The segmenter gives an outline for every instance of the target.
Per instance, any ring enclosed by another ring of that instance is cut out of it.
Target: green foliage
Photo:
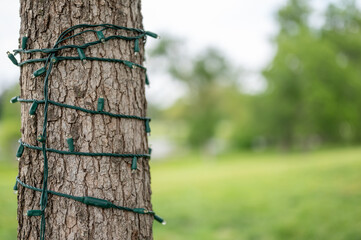
[[[307,3],[309,1],[305,0],[289,0],[286,6],[279,10],[277,17],[277,19],[279,23],[281,31],[279,32],[292,35],[297,33],[307,27],[308,18],[311,11],[310,8]]]
[[[278,11],[277,19],[280,27],[279,34],[273,39],[277,51],[270,64],[262,72],[268,86],[261,94],[250,96],[240,92],[239,82],[242,77],[238,68],[232,65],[220,51],[209,49],[191,57],[185,54],[183,42],[167,38],[152,51],[153,55],[160,56],[161,62],[172,78],[182,82],[187,86],[187,94],[162,115],[179,125],[186,126],[186,141],[192,148],[202,148],[213,139],[222,139],[234,148],[256,148],[279,147],[283,149],[307,149],[314,148],[322,144],[357,144],[361,142],[361,99],[357,96],[361,91],[361,67],[361,13],[354,0],[342,1],[330,4],[323,16],[324,24],[318,28],[314,27],[311,17],[314,13],[307,0],[289,0],[287,4]]]
[[[0,141],[0,153],[8,155],[10,149],[12,149],[17,145],[17,141],[20,137],[20,104],[13,104],[9,102],[12,97],[19,95],[19,87],[13,87],[2,94],[0,98],[0,130],[1,134]]]
[[[231,103],[239,94],[237,87],[239,75],[239,70],[230,63],[218,50],[210,48],[199,54],[193,58],[185,55],[180,49],[180,43],[166,37],[156,48],[151,51],[153,60],[158,56],[158,61],[166,62],[167,66],[166,69],[172,77],[185,84],[188,90],[185,96],[169,109],[166,115],[174,122],[185,122],[187,126],[186,143],[193,148],[202,148],[213,138],[217,135],[217,129],[221,122],[228,121],[234,109],[230,109],[224,103]],[[231,96],[233,100],[229,100]]]
[[[279,15],[281,30],[276,39],[277,52],[270,66],[263,72],[268,84],[267,90],[255,102],[255,118],[260,127],[256,135],[265,137],[270,145],[278,145],[286,148],[295,147],[308,148],[316,143],[359,143],[361,139],[361,121],[360,117],[361,101],[357,96],[361,91],[360,70],[359,64],[361,56],[361,34],[360,30],[361,24],[360,12],[352,1],[342,7],[330,6],[326,14],[326,23],[319,29],[315,29],[308,25],[307,17],[310,12],[302,9],[309,9],[302,0],[291,0],[285,8],[280,10]],[[296,27],[297,31],[285,31],[283,26],[289,22]]]

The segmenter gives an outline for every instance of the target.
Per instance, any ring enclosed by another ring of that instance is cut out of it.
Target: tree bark
[[[131,158],[95,157],[64,155],[48,152],[49,170],[48,189],[78,196],[89,196],[106,199],[118,205],[134,208],[138,207],[151,210],[151,198],[149,165],[147,158],[138,158],[138,171],[131,173]],[[105,99],[104,111],[131,115],[146,116],[146,104],[144,83],[145,73],[141,68],[132,69],[118,63],[91,61],[84,63],[80,61],[61,61],[54,66],[49,81],[49,99],[59,102],[94,110],[97,108],[97,100],[101,97]],[[55,1],[45,0],[21,0],[21,25],[20,36],[29,35],[27,49],[52,47],[60,33],[67,28],[79,24],[96,24],[107,23],[143,29],[140,0],[59,0]],[[148,144],[143,121],[128,119],[113,118],[105,115],[94,115],[70,109],[49,105],[47,147],[68,151],[66,140],[68,136],[74,139],[75,151],[88,152],[136,153],[148,153]],[[87,205],[68,199],[49,194],[48,206],[45,211],[46,221],[46,239],[120,239],[152,239],[152,228],[153,216],[146,214],[139,214],[113,209],[103,209]],[[32,217],[24,216],[27,210],[39,209],[40,193],[20,186],[18,197],[18,239],[39,239],[40,217]],[[144,45],[140,42],[140,53],[136,56],[133,51],[134,41],[110,40],[105,43],[89,47],[85,51],[86,56],[125,59],[142,65],[144,58]],[[41,151],[26,149],[19,163],[19,177],[23,182],[42,189],[43,173],[43,157]],[[42,130],[44,105],[39,105],[35,117],[29,115],[30,103],[21,103],[22,141],[33,145],[42,146],[35,140]],[[43,91],[44,77],[31,78],[32,73],[45,63],[33,63],[21,66],[21,97],[27,99],[44,99]],[[67,44],[79,44],[97,40],[95,34],[89,33],[68,41]],[[44,57],[44,54],[22,54],[22,60]],[[77,50],[62,51],[62,56],[77,56]]]

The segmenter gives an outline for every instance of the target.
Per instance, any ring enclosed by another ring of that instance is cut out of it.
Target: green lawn
[[[312,240],[361,239],[361,147],[351,149],[331,150],[305,154],[235,154],[214,159],[204,159],[191,157],[164,162],[152,161],[152,181],[154,210],[168,221],[166,226],[154,223],[154,235],[156,240],[227,239],[231,240],[244,239],[256,240],[261,239],[293,239]],[[16,197],[12,192],[16,172],[13,168],[0,163],[0,189],[2,197],[0,199],[0,240],[15,239],[16,225]]]
[[[17,198],[14,193],[13,189],[15,182],[15,177],[17,176],[17,172],[16,165],[12,164],[11,166],[9,163],[5,164],[0,161],[0,221],[0,240],[12,240],[16,239],[17,224],[16,215],[17,203]]]
[[[235,155],[215,160],[188,159],[184,161],[152,164],[152,174],[153,200],[154,208],[166,218],[169,223],[165,226],[155,224],[155,239],[159,240],[198,239],[227,239],[231,240],[242,239],[254,240],[259,239],[295,239],[312,240],[361,239],[361,148],[356,149],[332,150],[317,153],[280,155],[251,154]]]

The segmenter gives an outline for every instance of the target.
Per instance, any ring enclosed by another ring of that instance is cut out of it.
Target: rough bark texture
[[[49,82],[50,100],[96,110],[97,99],[102,96],[105,100],[104,111],[142,116],[146,116],[146,106],[144,82],[145,72],[138,68],[132,69],[118,63],[88,61],[84,64],[80,61],[62,61],[54,66]],[[116,204],[129,207],[143,207],[151,210],[150,177],[148,159],[139,158],[137,173],[131,173],[131,159],[103,157],[70,156],[48,153],[49,165],[49,178],[48,189],[78,196],[91,196],[106,199]],[[52,47],[60,33],[70,26],[84,23],[91,24],[110,23],[129,27],[142,28],[142,17],[140,11],[140,0],[21,0],[21,26],[20,35],[29,35],[28,49]],[[49,105],[48,134],[47,147],[64,150],[68,150],[65,138],[70,137],[74,139],[75,151],[91,152],[136,153],[148,153],[148,144],[143,121],[126,119],[119,119],[101,115],[93,115],[69,109]],[[152,228],[153,216],[143,215],[112,209],[101,209],[56,196],[50,195],[46,212],[46,239],[122,239],[152,239]],[[22,215],[29,209],[39,209],[40,193],[19,186],[18,200],[18,239],[39,239],[40,217],[29,217]],[[134,55],[134,43],[118,40],[111,40],[106,43],[93,46],[85,50],[86,56],[117,58],[143,64],[143,43],[139,55]],[[43,157],[40,151],[26,149],[19,163],[19,176],[25,183],[41,188],[43,177]],[[28,113],[31,104],[22,103],[21,109],[22,117],[22,140],[33,145],[41,145],[35,140],[42,130],[44,104],[39,105],[36,116],[32,118]],[[27,64],[21,68],[21,97],[28,99],[43,99],[43,77],[32,79],[30,75],[44,64]],[[95,34],[89,33],[73,41],[66,42],[78,44],[96,40]],[[21,59],[45,57],[40,54],[24,54]],[[76,49],[62,52],[63,56],[77,56]]]

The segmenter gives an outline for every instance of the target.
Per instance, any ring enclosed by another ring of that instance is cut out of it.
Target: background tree
[[[214,139],[222,138],[231,146],[237,148],[279,147],[283,149],[309,149],[325,144],[355,144],[361,141],[360,102],[356,96],[361,91],[360,70],[359,66],[361,45],[359,40],[361,36],[361,26],[360,11],[355,1],[346,1],[330,4],[323,13],[317,15],[321,24],[316,24],[314,12],[308,0],[290,0],[277,13],[276,18],[280,30],[273,40],[276,51],[274,58],[262,72],[267,86],[262,92],[252,95],[243,92],[240,84],[247,75],[241,75],[236,66],[219,50],[207,49],[190,56],[184,53],[185,44],[172,40],[162,41],[152,52],[153,56],[159,56],[163,59],[158,66],[163,65],[171,77],[184,84],[186,92],[174,105],[167,110],[164,116],[179,126],[184,126],[176,136],[184,135],[186,143],[193,148],[201,149]]]
[[[361,84],[359,80],[358,53],[360,32],[359,33],[360,22],[357,8],[352,0],[341,9],[331,4],[326,13],[325,24],[319,28],[313,27],[310,18],[312,12],[307,5],[307,1],[297,0],[292,0],[277,14],[280,25],[280,31],[275,40],[277,47],[277,53],[269,66],[263,72],[268,84],[267,90],[255,100],[255,118],[259,126],[257,135],[265,136],[269,144],[282,146],[286,148],[295,147],[307,148],[318,143],[336,143],[341,144],[360,141],[360,110],[361,102],[355,97],[361,90]]]
[[[239,76],[241,71],[235,66],[224,56],[222,52],[214,48],[207,48],[191,57],[186,54],[182,42],[171,37],[162,39],[158,45],[150,51],[150,55],[155,59],[153,63],[163,66],[164,70],[168,72],[170,77],[182,83],[186,89],[186,93],[175,104],[165,111],[164,116],[172,121],[173,124],[181,125],[185,125],[186,134],[180,134],[185,136],[186,145],[194,149],[201,149],[207,145],[211,139],[217,137],[220,124],[225,121],[242,120],[238,119],[232,119],[232,112],[239,111],[231,108],[240,107]],[[237,107],[232,103],[238,103]]]
[[[91,196],[106,199],[123,206],[151,209],[150,194],[150,180],[148,159],[138,158],[138,171],[132,174],[130,167],[131,159],[122,159],[110,157],[92,157],[65,155],[48,153],[49,169],[48,189],[79,196]],[[142,116],[146,116],[146,102],[144,94],[144,72],[140,69],[130,69],[122,64],[116,63],[88,61],[84,64],[80,61],[61,61],[54,67],[49,82],[49,98],[58,102],[96,110],[97,99],[101,97],[105,99],[104,111]],[[117,0],[103,1],[96,0],[88,1],[37,1],[21,0],[21,36],[28,34],[28,49],[52,47],[60,33],[71,26],[84,23],[91,24],[107,23],[143,29],[140,9],[140,1]],[[107,116],[91,115],[64,108],[49,106],[47,146],[57,149],[67,149],[66,140],[68,136],[74,139],[76,151],[93,152],[144,153],[148,151],[147,138],[144,129],[144,122],[135,120],[112,118]],[[152,216],[112,209],[102,209],[90,206],[64,198],[49,195],[48,207],[45,212],[47,229],[45,239],[152,239]],[[40,218],[23,216],[27,210],[39,208],[40,194],[20,186],[18,198],[18,239],[39,239]],[[115,40],[85,49],[86,56],[119,58],[142,64],[143,60],[143,43],[140,44],[140,54],[134,55],[132,42]],[[19,162],[19,178],[28,184],[41,188],[43,176],[43,157],[40,152],[27,149]],[[43,78],[29,78],[34,71],[43,65],[39,63],[24,65],[21,69],[21,97],[27,99],[43,99]],[[28,115],[30,104],[21,104],[22,141],[37,146],[36,136],[42,131],[43,114],[40,105],[34,119]],[[80,44],[96,40],[95,33],[69,40],[69,44]],[[22,60],[41,57],[41,54],[23,54]],[[74,56],[74,51],[63,51],[64,56]]]

